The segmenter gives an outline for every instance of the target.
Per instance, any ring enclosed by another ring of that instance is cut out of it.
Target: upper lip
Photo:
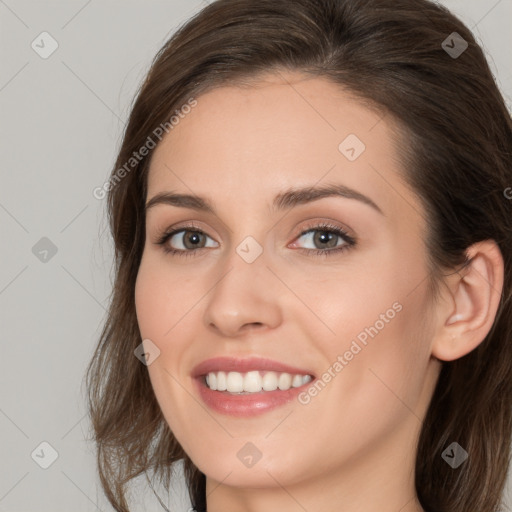
[[[257,370],[284,372],[292,374],[309,375],[313,375],[310,370],[294,367],[269,359],[257,357],[244,358],[224,357],[215,357],[201,362],[193,368],[192,375],[194,378],[206,375],[211,372],[215,372],[222,371],[227,372],[234,371],[242,373]]]

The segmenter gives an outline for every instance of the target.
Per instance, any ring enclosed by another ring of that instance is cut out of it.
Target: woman
[[[512,184],[512,133],[510,116],[481,50],[468,29],[444,8],[426,0],[219,0],[209,5],[180,29],[157,54],[133,107],[115,167],[105,188],[116,251],[116,274],[109,316],[87,375],[100,478],[108,498],[117,511],[129,511],[125,486],[133,478],[151,470],[167,486],[173,463],[183,459],[191,501],[196,511],[306,511],[496,512],[500,506],[510,455],[512,396],[512,204],[506,192]]]

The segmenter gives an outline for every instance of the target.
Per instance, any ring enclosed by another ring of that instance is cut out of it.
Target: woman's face
[[[393,146],[391,121],[374,113],[327,80],[290,74],[267,77],[250,88],[223,87],[198,97],[196,107],[187,109],[155,150],[148,178],[146,240],[136,285],[136,313],[146,350],[157,358],[147,366],[156,397],[172,432],[195,464],[211,480],[238,487],[292,486],[313,478],[327,480],[386,466],[387,479],[413,464],[417,435],[440,368],[430,354],[433,329],[429,321],[427,254],[424,241],[426,225],[418,197],[403,184],[398,175],[399,162]],[[170,194],[198,197],[202,200],[172,198]],[[208,390],[204,378],[209,371],[209,384],[222,390]],[[156,242],[172,230],[177,231],[162,244]],[[326,188],[338,189],[339,194],[321,194]]]

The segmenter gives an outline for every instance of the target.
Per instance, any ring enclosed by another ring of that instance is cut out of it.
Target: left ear
[[[504,263],[500,249],[494,240],[487,240],[471,245],[466,252],[469,262],[463,269],[450,276],[446,281],[448,292],[448,301],[452,305],[447,309],[443,308],[438,317],[439,321],[432,345],[432,355],[440,360],[449,361],[463,357],[477,347],[485,338],[491,329],[498,309],[503,288],[504,274]]]

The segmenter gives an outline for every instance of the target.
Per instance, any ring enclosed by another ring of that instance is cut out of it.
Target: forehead
[[[415,200],[400,181],[396,171],[400,165],[394,146],[394,126],[389,119],[370,109],[339,86],[321,78],[310,78],[303,75],[282,73],[278,75],[270,75],[248,86],[225,86],[196,97],[197,105],[180,119],[155,149],[148,178],[148,198],[160,192],[170,190],[196,194],[209,198],[215,203],[230,202],[237,198],[240,205],[249,205],[265,197],[266,204],[271,203],[267,199],[289,187],[312,186],[323,181],[337,182],[362,191],[366,195],[377,198],[382,210],[396,210],[398,197],[404,194]]]

